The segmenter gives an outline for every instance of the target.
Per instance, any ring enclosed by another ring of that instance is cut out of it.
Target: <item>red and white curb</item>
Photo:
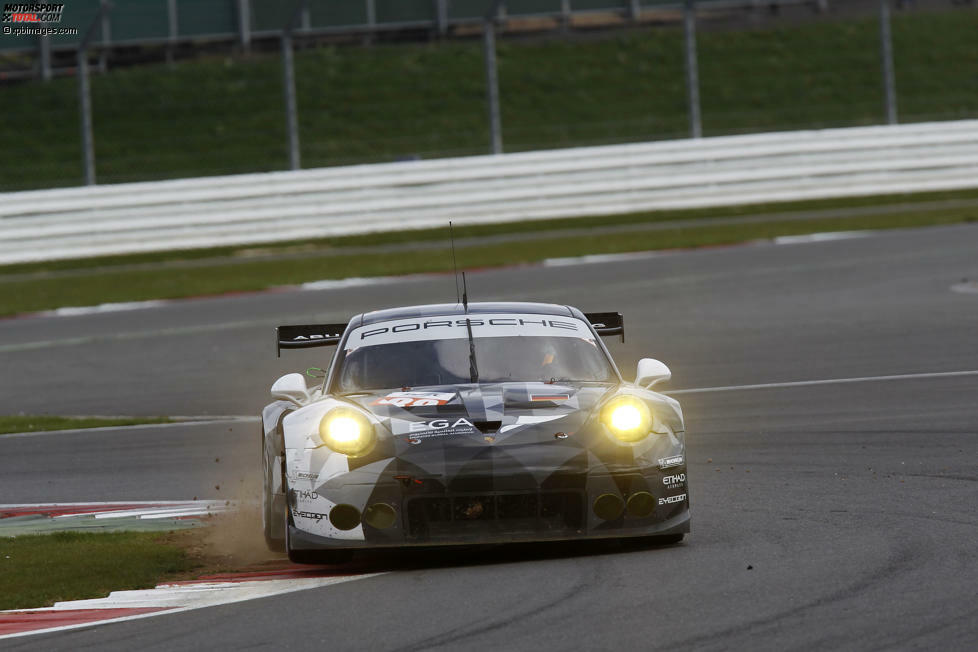
[[[260,598],[335,584],[380,574],[361,571],[350,565],[335,568],[296,566],[284,561],[278,566],[247,572],[205,576],[195,580],[170,582],[145,590],[116,591],[103,598],[58,602],[51,607],[0,611],[0,639],[73,629],[154,616]],[[166,501],[12,504],[0,505],[0,536],[65,530],[132,529],[147,529],[143,524],[159,523],[165,529],[172,529],[175,521],[188,521],[233,510],[235,506],[231,501]]]
[[[62,519],[76,517],[92,517],[96,519],[106,519],[132,517],[143,519],[172,518],[187,518],[230,511],[233,507],[228,501],[204,501],[154,501],[120,502],[56,503],[24,504],[0,504],[0,520],[21,516],[40,515],[56,519]]]
[[[33,504],[10,504],[0,505],[0,537],[8,537],[64,531],[97,532],[120,531],[158,531],[197,527],[202,519],[235,509],[230,501],[199,500],[195,501],[65,503]]]
[[[152,589],[111,592],[106,598],[60,602],[51,607],[39,609],[0,611],[0,640],[23,636],[69,630],[138,619],[267,597],[297,591],[322,587],[375,576],[383,573],[354,574],[345,568],[307,567],[290,565],[282,568],[252,572],[209,576],[195,580],[161,584]]]

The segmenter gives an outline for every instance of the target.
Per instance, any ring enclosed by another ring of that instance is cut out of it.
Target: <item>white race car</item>
[[[654,359],[640,360],[635,384],[624,382],[600,335],[625,335],[620,313],[585,314],[573,307],[534,303],[475,303],[404,307],[357,315],[346,324],[283,326],[276,330],[279,349],[338,346],[321,382],[310,388],[300,373],[284,375],[272,387],[273,402],[262,411],[263,521],[265,538],[272,549],[285,549],[293,562],[345,561],[356,549],[591,538],[650,537],[659,542],[679,542],[689,529],[683,414],[677,401],[647,388],[670,377],[668,367]]]

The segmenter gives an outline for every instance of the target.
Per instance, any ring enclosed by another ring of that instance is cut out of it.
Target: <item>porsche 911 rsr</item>
[[[337,347],[321,383],[309,388],[301,373],[287,374],[271,387],[275,401],[263,409],[263,520],[266,542],[299,563],[345,559],[356,549],[598,538],[649,537],[662,542],[678,542],[689,529],[683,414],[677,401],[647,388],[671,375],[665,364],[649,358],[639,361],[636,383],[625,383],[600,336],[625,334],[620,313],[585,314],[573,307],[534,303],[474,303],[405,307],[356,315],[348,323],[278,327],[278,348]]]

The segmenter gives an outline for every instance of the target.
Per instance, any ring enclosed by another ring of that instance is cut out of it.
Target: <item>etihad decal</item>
[[[658,505],[673,504],[682,502],[686,500],[686,494],[685,493],[675,496],[671,496],[658,499]]]
[[[658,466],[662,469],[664,469],[682,465],[684,461],[684,457],[680,455],[663,458],[658,459]]]
[[[372,405],[391,405],[404,408],[408,407],[429,406],[443,405],[449,402],[455,395],[455,393],[412,391],[402,391],[398,392],[392,392],[385,396],[373,402]]]
[[[590,329],[584,322],[572,317],[556,317],[552,315],[506,314],[483,314],[476,317],[437,317],[392,321],[360,327],[351,332],[347,341],[351,348],[374,345],[411,341],[466,338],[470,327],[474,337],[529,336],[560,336],[584,338],[593,336]]]
[[[664,476],[662,482],[667,488],[672,489],[681,488],[686,480],[685,472],[679,474]]]

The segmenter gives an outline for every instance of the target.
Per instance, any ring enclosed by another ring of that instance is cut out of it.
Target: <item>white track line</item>
[[[970,376],[978,375],[978,370],[968,370],[964,371],[940,372],[864,377],[844,378],[758,384],[684,389],[661,392],[668,395],[760,389],[794,387],[833,384],[903,380],[953,377]]]
[[[818,242],[824,242],[849,239],[866,237],[876,234],[876,231],[867,230],[861,231],[826,232],[801,235],[778,236],[773,238],[774,245],[781,245],[800,244]]]
[[[962,280],[961,282],[955,284],[950,287],[951,291],[961,293],[978,294],[978,281],[972,281]]]

